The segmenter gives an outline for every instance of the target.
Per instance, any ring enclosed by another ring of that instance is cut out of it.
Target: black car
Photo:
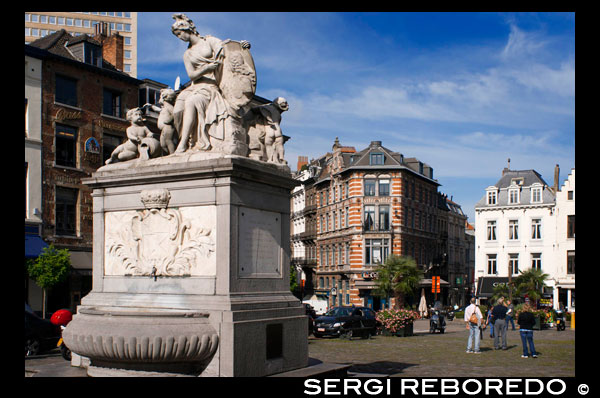
[[[26,305],[25,316],[25,356],[37,355],[43,352],[51,350],[57,347],[57,343],[61,336],[61,330],[60,326],[52,324],[49,320],[43,319],[38,316],[34,313],[28,310]]]
[[[334,307],[326,313],[316,319],[313,334],[316,337],[331,336],[345,336],[350,337],[355,336],[359,336],[366,338],[376,334],[377,328],[376,314],[371,308],[363,307]]]

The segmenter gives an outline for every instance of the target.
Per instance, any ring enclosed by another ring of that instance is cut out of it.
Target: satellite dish
[[[180,78],[178,75],[175,81],[174,87],[174,91],[175,91],[179,90],[180,84]]]

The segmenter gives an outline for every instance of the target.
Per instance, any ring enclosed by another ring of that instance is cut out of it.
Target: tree
[[[296,292],[296,289],[297,291],[299,285],[298,284],[297,272],[296,268],[292,265],[290,263],[290,291],[292,292]]]
[[[48,289],[52,288],[53,286],[66,280],[70,272],[71,265],[70,260],[70,254],[68,249],[57,249],[52,245],[43,249],[42,253],[34,260],[30,260],[27,266],[27,270],[30,278],[34,280],[42,289],[43,295],[42,310],[44,318],[46,315],[46,303],[47,299],[46,294]]]
[[[390,255],[383,264],[380,264],[377,269],[377,280],[376,278],[377,288],[375,292],[378,296],[388,297],[392,296],[395,298],[394,309],[404,308],[405,296],[414,296],[416,293],[423,275],[417,266],[415,260],[410,257],[404,256]]]
[[[539,269],[532,268],[525,271],[521,271],[519,276],[514,279],[514,284],[516,288],[516,293],[519,295],[527,295],[532,302],[535,303],[542,297],[545,282],[549,275],[544,273]]]
[[[493,288],[493,293],[491,297],[490,298],[490,303],[496,303],[500,297],[509,297],[509,292],[510,292],[508,284],[499,284]]]

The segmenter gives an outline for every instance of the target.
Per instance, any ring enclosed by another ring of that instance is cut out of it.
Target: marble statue
[[[236,42],[224,41],[209,35],[201,36],[192,21],[183,14],[173,14],[175,21],[172,26],[172,33],[180,39],[190,44],[184,54],[183,59],[191,84],[179,93],[174,106],[175,125],[180,135],[180,142],[176,149],[177,154],[193,148],[198,150],[209,151],[214,147],[211,137],[223,141],[239,141],[245,145],[244,132],[240,132],[240,123],[234,123],[242,116],[238,114],[243,106],[250,102],[255,90],[256,80],[253,62],[248,62],[251,58],[248,51],[250,44],[246,41]],[[243,146],[238,150],[223,151],[245,156],[247,151]],[[240,47],[234,51],[235,43]],[[234,45],[225,46],[230,43]]]
[[[157,127],[161,130],[160,141],[161,147],[164,155],[168,155],[175,152],[175,141],[177,134],[174,124],[174,118],[173,114],[175,101],[177,96],[174,90],[170,88],[160,89],[159,106],[151,104],[147,104],[144,106],[148,106],[153,110],[160,113],[157,120]]]
[[[154,134],[144,125],[143,113],[141,108],[133,108],[128,111],[126,115],[127,119],[132,124],[126,129],[127,141],[119,146],[112,152],[111,157],[107,159],[106,164],[122,161],[132,160],[138,157],[145,160],[155,157],[160,156],[160,143],[154,138]]]
[[[285,98],[281,97],[277,97],[271,103],[251,108],[244,116],[249,136],[250,157],[256,159],[278,164],[288,164],[284,159],[284,140],[280,126],[281,118],[281,114],[290,108]]]
[[[252,107],[251,103],[255,97],[257,79],[254,62],[250,53],[250,43],[246,41],[223,40],[209,35],[200,35],[191,19],[184,14],[173,14],[172,34],[189,45],[183,55],[184,66],[190,80],[181,90],[161,89],[159,105],[144,104],[159,113],[157,125],[161,132],[159,143],[143,124],[142,116],[138,115],[128,131],[128,141],[116,149],[106,164],[136,159],[146,160],[161,156],[165,159],[158,159],[151,164],[169,164],[192,159],[216,158],[229,155],[242,156],[280,166],[287,166],[284,156],[284,139],[280,126],[282,113],[290,108],[284,97],[278,97],[268,104]],[[138,167],[138,162],[109,167],[123,168]]]

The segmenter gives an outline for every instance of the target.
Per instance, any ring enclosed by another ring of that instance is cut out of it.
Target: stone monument
[[[92,376],[263,376],[305,367],[308,363],[307,322],[303,306],[289,290],[290,222],[290,192],[295,183],[283,158],[283,144],[276,133],[267,140],[277,155],[251,156],[247,121],[252,119],[252,126],[279,124],[285,106],[280,100],[274,101],[278,106],[260,120],[247,116],[256,87],[256,76],[248,42],[224,41],[197,33],[192,21],[183,14],[175,14],[172,30],[177,37],[190,43],[183,59],[192,84],[177,94],[171,110],[174,129],[166,141],[144,136],[143,121],[131,119],[141,140],[128,140],[126,157],[117,155],[83,182],[93,189],[93,289],[82,301],[75,316],[63,333],[65,343],[75,354],[89,359],[88,374]],[[162,151],[160,143],[170,143],[178,137],[178,146]],[[144,147],[144,139],[153,139],[152,147]]]

